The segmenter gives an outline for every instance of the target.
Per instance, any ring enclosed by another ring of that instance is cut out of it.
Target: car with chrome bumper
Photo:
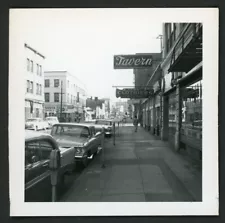
[[[109,119],[96,119],[95,124],[96,131],[102,132],[101,131],[103,127],[105,130],[105,136],[110,136],[108,137],[112,136],[113,132],[113,120]]]
[[[38,131],[41,130],[45,130],[49,128],[48,122],[47,122],[40,118],[28,118],[25,123],[25,129]]]
[[[96,134],[95,127],[90,124],[70,123],[58,123],[53,126],[51,132],[52,137],[56,140],[59,146],[66,147],[71,147],[75,148],[75,159],[85,167],[88,165],[90,159],[94,159],[93,158],[98,152],[101,148],[102,132],[97,132]]]
[[[45,133],[37,132],[29,130],[25,130],[25,202],[36,202],[51,201],[52,188],[51,181],[51,171],[49,166],[50,162],[50,155],[53,149],[60,152],[60,167],[58,170],[57,185],[57,189],[59,193],[64,186],[65,181],[65,176],[73,171],[76,165],[74,158],[75,152],[74,148],[68,147],[67,148],[59,147],[57,143],[51,135]]]

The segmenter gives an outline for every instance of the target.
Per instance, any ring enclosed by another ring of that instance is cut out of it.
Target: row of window
[[[74,95],[67,94],[67,103],[75,104],[76,102],[80,102],[80,101],[82,102],[83,100],[79,98],[79,94],[78,92],[77,97],[73,96]],[[54,102],[60,102],[59,96],[60,98],[60,94],[59,92],[55,92],[54,95]],[[45,93],[45,102],[50,102],[50,93]]]
[[[27,80],[26,92],[29,93],[34,93],[34,85],[33,81],[31,81]],[[36,86],[36,94],[38,95],[42,95],[42,85],[37,83]]]
[[[77,91],[84,95],[85,93],[85,91],[74,84],[70,86],[72,87],[71,88],[73,87],[75,91]],[[56,87],[56,88],[60,86],[60,80],[58,79],[54,79],[54,87]],[[50,79],[45,79],[45,88],[49,88],[50,86]],[[67,82],[67,87],[68,89],[70,85],[69,83],[69,79]]]
[[[27,71],[29,71],[33,73],[34,71],[34,62],[28,58],[27,59]],[[36,74],[41,76],[42,74],[42,66],[37,63],[36,64]]]

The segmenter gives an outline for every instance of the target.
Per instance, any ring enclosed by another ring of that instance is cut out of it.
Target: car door
[[[51,199],[51,183],[50,178],[49,161],[50,153],[53,148],[49,142],[44,140],[37,140],[35,141],[28,142],[26,143],[25,152],[26,156],[25,160],[25,201],[30,201],[34,202],[41,201],[50,201]]]

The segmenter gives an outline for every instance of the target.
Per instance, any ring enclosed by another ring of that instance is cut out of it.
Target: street
[[[90,162],[87,168],[83,169],[79,167],[73,175],[67,177],[65,190],[61,193],[60,201],[65,202],[114,202],[121,202],[168,201],[201,201],[202,197],[201,174],[201,170],[187,159],[181,155],[175,152],[170,148],[168,143],[155,138],[155,137],[141,127],[138,127],[138,132],[134,132],[134,127],[130,124],[124,124],[119,130],[116,135],[115,146],[113,143],[113,137],[105,139],[104,148],[104,152],[102,151]],[[105,168],[102,168],[102,164],[105,164]]]

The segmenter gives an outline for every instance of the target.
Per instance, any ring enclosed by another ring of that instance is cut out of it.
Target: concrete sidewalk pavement
[[[116,146],[113,145],[113,138],[105,141],[105,150],[96,156],[95,158],[76,180],[71,188],[61,201],[67,201],[71,202],[80,201],[94,202],[127,201],[137,202],[150,201],[201,201],[202,197],[201,176],[201,172],[194,167],[188,160],[184,159],[178,154],[174,152],[169,148],[169,144],[157,139],[139,126],[138,133],[134,132],[133,126],[126,125],[120,128],[119,133],[116,138]],[[106,168],[102,168],[103,158],[104,157]]]

